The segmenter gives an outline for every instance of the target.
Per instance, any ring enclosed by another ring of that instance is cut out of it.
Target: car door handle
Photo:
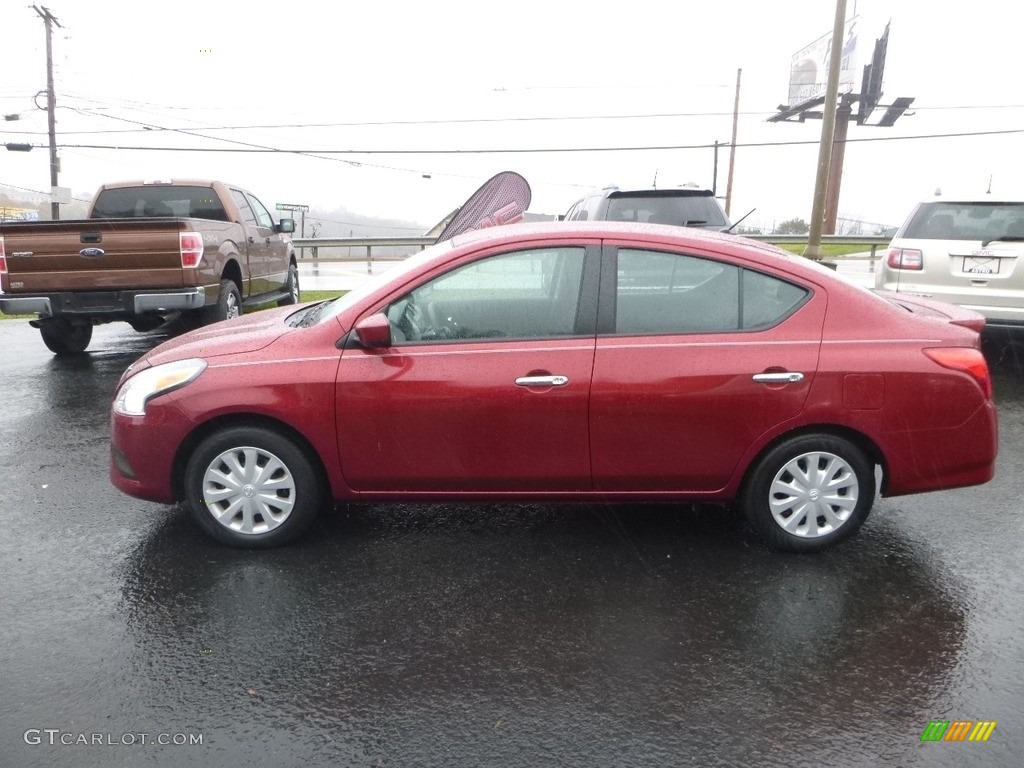
[[[756,374],[752,377],[755,382],[762,383],[796,383],[804,380],[804,374],[799,372],[778,372],[774,373],[766,373]]]
[[[561,375],[549,375],[547,376],[528,376],[520,377],[515,380],[515,385],[526,387],[542,387],[565,386],[569,380],[567,376]]]

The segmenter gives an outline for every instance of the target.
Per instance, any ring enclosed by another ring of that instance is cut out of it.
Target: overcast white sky
[[[495,172],[514,169],[532,185],[534,212],[562,213],[588,188],[608,184],[666,186],[690,181],[712,186],[714,141],[730,140],[737,70],[743,68],[732,217],[757,209],[747,222],[765,226],[792,216],[809,219],[821,121],[790,125],[765,122],[786,99],[792,54],[833,28],[833,0],[694,0],[484,3],[449,0],[353,3],[186,0],[157,4],[108,0],[46,0],[63,27],[54,34],[60,184],[85,199],[104,181],[134,178],[217,177],[251,188],[270,208],[282,201],[434,224]],[[882,139],[971,132],[1024,131],[1024,94],[1019,83],[1023,6],[1003,0],[980,0],[958,5],[922,0],[847,0],[847,16],[860,15],[860,64],[867,63],[873,40],[892,19],[883,104],[898,96],[916,96],[912,111],[891,128],[851,127],[850,139]],[[847,149],[839,215],[893,225],[901,223],[913,203],[939,186],[984,192],[991,174],[995,193],[1019,193],[1024,173],[1024,132],[967,137],[854,142]],[[46,86],[44,23],[26,0],[0,0],[3,49],[0,114],[20,114],[18,121],[0,121],[0,141],[38,144],[30,153],[0,152],[0,184],[46,192],[49,180],[45,113],[32,100]],[[245,149],[255,146],[292,150],[357,150],[325,159],[298,155],[136,150],[130,147]],[[478,150],[643,147],[681,147],[643,151],[489,153]],[[730,153],[721,150],[717,190],[724,196]],[[414,150],[462,150],[462,154],[408,154]]]

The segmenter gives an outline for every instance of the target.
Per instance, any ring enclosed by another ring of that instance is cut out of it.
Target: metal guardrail
[[[292,242],[299,251],[299,262],[327,263],[367,261],[367,271],[372,273],[372,267],[375,256],[374,249],[402,247],[421,250],[437,242],[435,237],[344,237],[340,238],[293,238]],[[850,245],[862,245],[869,246],[872,260],[878,259],[877,248],[887,246],[891,238],[876,236],[823,235],[821,244]],[[808,236],[771,234],[767,235],[743,235],[750,239],[775,244],[807,244]],[[321,256],[320,251],[324,249],[337,249],[348,248],[349,254],[341,256]],[[376,256],[380,260],[402,260],[415,251],[400,255]],[[352,248],[365,249],[365,254],[356,256],[352,253]],[[829,260],[842,260],[845,256],[836,256]]]

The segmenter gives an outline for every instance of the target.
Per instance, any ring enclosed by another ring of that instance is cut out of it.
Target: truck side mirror
[[[278,233],[293,233],[295,230],[295,221],[291,218],[282,218],[279,224],[275,226],[275,231]]]

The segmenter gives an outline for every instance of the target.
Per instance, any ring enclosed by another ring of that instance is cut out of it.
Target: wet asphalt
[[[755,766],[1018,766],[1024,751],[1024,630],[1022,554],[1024,539],[1024,343],[995,335],[986,342],[1002,422],[998,477],[983,487],[879,501],[860,535],[835,551],[813,556],[780,555],[761,547],[737,516],[712,508],[617,506],[341,506],[295,545],[265,553],[230,550],[205,539],[180,508],[134,500],[115,491],[107,477],[109,403],[122,369],[167,334],[138,335],[122,324],[97,328],[89,353],[65,360],[54,358],[24,321],[1,321],[0,337],[0,766]],[[920,737],[931,720],[997,721],[987,743],[923,743]]]

